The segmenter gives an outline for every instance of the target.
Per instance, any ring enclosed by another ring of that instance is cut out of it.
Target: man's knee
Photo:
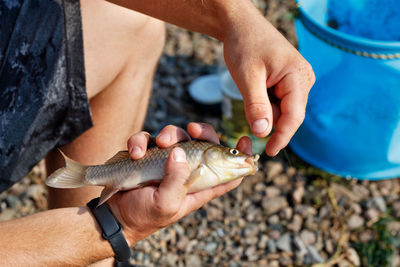
[[[140,31],[136,32],[137,36],[134,36],[135,42],[140,42],[140,48],[136,50],[132,50],[132,60],[140,60],[143,65],[149,63],[155,66],[162,53],[164,47],[165,41],[166,36],[165,23],[159,20],[149,17],[143,25]],[[137,62],[132,62],[132,64],[137,64]]]

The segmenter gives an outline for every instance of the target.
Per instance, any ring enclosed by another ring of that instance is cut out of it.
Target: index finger
[[[206,123],[198,123],[192,122],[188,124],[187,129],[190,135],[195,138],[197,139],[209,141],[215,143],[220,143],[217,133],[215,131],[212,126]]]
[[[275,87],[276,96],[281,99],[280,107],[281,113],[276,125],[275,130],[268,142],[266,148],[266,153],[271,156],[275,156],[282,149],[287,145],[303,121],[305,116],[305,112],[307,101],[307,90],[301,85],[293,74],[288,74]]]

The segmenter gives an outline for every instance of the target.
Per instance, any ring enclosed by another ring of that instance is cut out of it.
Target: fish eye
[[[236,149],[230,149],[230,153],[233,155],[238,155],[239,153],[240,152]]]

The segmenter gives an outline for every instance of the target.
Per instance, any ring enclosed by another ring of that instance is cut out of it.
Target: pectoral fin
[[[98,207],[110,198],[116,193],[119,191],[119,188],[109,187],[105,186],[101,193],[100,200],[98,204]]]
[[[200,164],[195,170],[193,170],[190,176],[187,181],[186,180],[185,186],[189,188],[191,184],[192,184],[201,177],[204,173],[204,164]]]

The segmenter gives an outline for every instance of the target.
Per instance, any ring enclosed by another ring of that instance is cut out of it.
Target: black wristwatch
[[[105,202],[101,206],[97,206],[99,202],[99,198],[96,198],[87,203],[87,204],[96,219],[102,230],[102,237],[110,243],[113,250],[115,254],[116,266],[132,266],[128,263],[131,256],[131,252],[128,244],[123,234],[121,224],[117,221]]]

